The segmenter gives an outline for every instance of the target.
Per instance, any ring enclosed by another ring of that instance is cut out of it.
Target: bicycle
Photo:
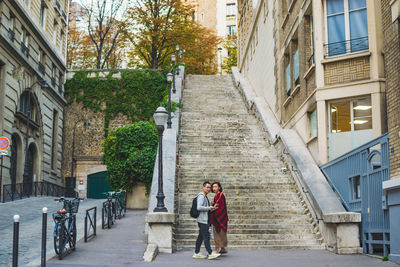
[[[76,228],[76,213],[78,212],[80,199],[76,198],[71,200],[68,200],[63,197],[60,198],[56,198],[55,201],[63,202],[63,208],[58,210],[57,209],[57,213],[53,213],[53,219],[55,223],[54,232],[54,249],[60,260],[63,258],[64,254],[69,252],[75,250],[76,246],[77,231]],[[67,221],[67,225],[65,224]]]
[[[112,196],[112,192],[106,192],[102,194],[105,194],[107,197],[107,199],[104,203],[103,201],[102,214],[102,227],[103,229],[107,227],[108,228],[110,229],[112,224],[114,224],[115,210],[115,201],[113,201]]]
[[[126,192],[122,190],[118,191],[120,192],[114,192],[112,193],[112,197],[114,197],[116,201],[115,200],[116,205],[115,212],[116,210],[115,217],[116,218],[121,219],[124,215],[125,217],[126,209]]]

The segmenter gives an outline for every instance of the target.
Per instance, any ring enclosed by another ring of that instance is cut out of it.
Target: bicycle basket
[[[78,213],[79,206],[80,200],[78,199],[73,199],[71,205],[72,203],[71,212],[74,213]]]

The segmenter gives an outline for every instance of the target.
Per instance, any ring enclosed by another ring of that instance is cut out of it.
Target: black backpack
[[[194,218],[198,218],[199,216],[199,211],[197,209],[197,196],[193,199],[192,204],[192,206],[190,210],[190,216]]]

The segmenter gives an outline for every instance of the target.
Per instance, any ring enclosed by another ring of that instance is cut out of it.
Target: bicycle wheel
[[[55,252],[58,256],[59,254],[59,240],[61,228],[58,223],[55,225],[54,236],[54,246]]]
[[[77,233],[76,224],[76,217],[74,216],[73,218],[72,229],[71,233],[72,237],[72,250],[75,250],[76,246]]]
[[[109,205],[106,210],[107,210],[107,225],[110,230],[111,228],[112,223],[113,225],[113,220],[112,209],[111,205]]]
[[[120,210],[119,200],[117,199],[115,202],[115,219],[121,219],[121,215]]]
[[[108,227],[108,210],[106,206],[104,205],[103,204],[102,213],[102,229],[106,228],[107,225]]]

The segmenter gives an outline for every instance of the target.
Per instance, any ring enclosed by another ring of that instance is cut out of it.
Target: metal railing
[[[3,197],[2,202],[14,201],[14,200],[26,198],[33,196],[59,196],[64,195],[66,190],[63,186],[58,185],[45,181],[41,181],[43,182],[21,183],[3,185]]]
[[[21,51],[27,58],[29,55],[29,49],[25,44],[21,42]]]
[[[12,43],[14,41],[15,33],[11,28],[8,30],[8,36]]]
[[[84,241],[88,243],[88,239],[96,236],[96,221],[97,211],[97,207],[94,207],[86,210],[85,222],[85,226]]]
[[[364,37],[354,39],[337,42],[332,43],[324,44],[325,56],[326,57],[336,56],[341,55],[358,52],[365,51],[367,51],[369,48],[368,40],[368,36]]]

